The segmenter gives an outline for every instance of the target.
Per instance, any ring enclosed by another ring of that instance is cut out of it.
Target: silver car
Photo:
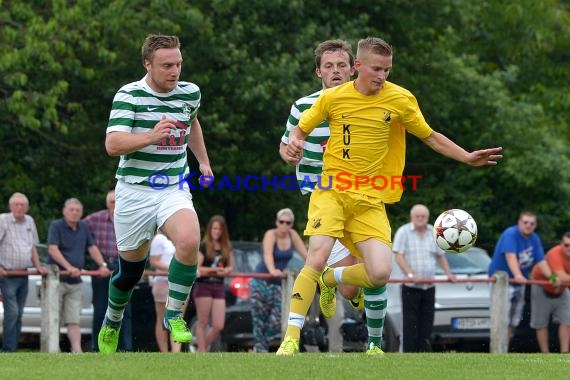
[[[39,335],[41,331],[41,301],[40,297],[42,278],[38,275],[31,275],[28,280],[29,284],[28,294],[23,314],[22,323],[22,334],[28,334]],[[92,330],[93,309],[91,301],[92,288],[91,287],[91,276],[82,276],[82,292],[83,296],[82,303],[81,318],[80,323],[81,333],[87,335],[91,334]],[[0,301],[0,321],[3,320],[4,314],[3,303]],[[66,326],[62,326],[60,332],[65,334],[67,331]],[[2,325],[0,322],[0,335],[2,332]]]
[[[39,275],[30,275],[28,278],[28,293],[24,309],[22,320],[22,341],[27,339],[38,342],[41,330],[41,295],[42,277]],[[92,303],[92,297],[91,276],[82,276],[82,305],[80,325],[82,335],[91,335],[92,331],[93,308]],[[47,257],[47,245],[41,244],[37,247],[43,262]],[[2,334],[3,327],[1,322],[4,318],[3,302],[0,302],[0,334]],[[63,334],[67,333],[67,328],[63,325],[59,331]]]
[[[470,350],[488,350],[490,331],[490,284],[483,282],[462,282],[458,283],[436,283],[436,298],[434,323],[431,342],[434,347],[448,348],[452,345],[461,344]],[[490,257],[485,250],[473,247],[461,254],[446,253],[446,257],[449,263],[451,271],[456,275],[457,279],[488,279],[487,270],[490,261]],[[402,351],[402,326],[401,283],[388,283],[388,306],[384,332],[385,351],[393,352]],[[405,277],[394,260],[391,278],[403,279]],[[438,265],[436,279],[446,280],[447,277]]]

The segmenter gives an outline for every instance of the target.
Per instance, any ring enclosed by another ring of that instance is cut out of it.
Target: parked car
[[[41,312],[41,297],[42,277],[39,275],[30,275],[28,280],[29,284],[28,289],[28,293],[22,319],[22,328],[21,341],[30,343],[31,345],[39,347],[39,341],[42,317]],[[90,276],[82,276],[83,281],[81,286],[83,295],[80,325],[82,335],[85,335],[85,341],[89,340],[92,330],[93,308],[91,302],[91,296],[92,292]],[[3,303],[0,301],[0,322],[4,317]],[[67,334],[67,328],[63,325],[60,329],[61,334]],[[0,336],[2,333],[2,323],[0,323]]]
[[[458,347],[472,351],[488,351],[489,347],[490,321],[489,307],[490,303],[490,287],[488,283],[473,282],[461,283],[436,283],[436,297],[434,323],[432,335],[432,347],[445,349]],[[446,253],[450,268],[458,279],[488,279],[487,270],[490,258],[485,250],[473,247],[461,254]],[[388,283],[388,306],[384,332],[385,351],[401,351],[403,337],[402,330],[401,283]],[[405,278],[394,259],[391,278]],[[437,267],[436,279],[447,279],[442,269]]]

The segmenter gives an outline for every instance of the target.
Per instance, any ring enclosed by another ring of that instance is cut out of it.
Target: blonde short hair
[[[294,221],[294,215],[293,211],[289,208],[285,208],[280,210],[279,210],[276,215],[276,218],[279,219],[280,217],[285,215],[290,217],[292,222]]]

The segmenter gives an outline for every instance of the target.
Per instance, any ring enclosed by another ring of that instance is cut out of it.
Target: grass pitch
[[[570,355],[548,354],[431,353],[427,354],[387,354],[382,357],[368,357],[362,353],[305,353],[292,357],[278,357],[273,354],[233,353],[207,353],[203,354],[189,353],[170,354],[150,353],[123,353],[112,355],[102,355],[90,353],[78,354],[17,353],[13,354],[0,354],[0,379],[56,379],[61,380],[104,379],[135,380],[152,379],[192,379],[201,380],[244,379],[248,380],[265,379],[307,380],[318,379],[348,379],[352,380],[375,379],[441,379],[445,380],[522,379],[570,379]]]

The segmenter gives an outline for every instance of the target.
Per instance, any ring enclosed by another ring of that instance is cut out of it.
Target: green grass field
[[[291,357],[277,357],[273,354],[233,353],[217,353],[199,354],[189,353],[171,354],[149,353],[125,353],[107,356],[90,353],[76,354],[17,353],[13,354],[0,354],[0,379],[62,379],[117,379],[121,380],[134,379],[217,379],[286,379],[290,380],[305,379],[348,379],[352,380],[371,379],[441,379],[446,380],[521,379],[546,380],[570,378],[570,355],[550,354],[483,354],[449,353],[415,354],[387,354],[383,357],[368,357],[361,353],[328,354],[324,353],[306,353]]]

